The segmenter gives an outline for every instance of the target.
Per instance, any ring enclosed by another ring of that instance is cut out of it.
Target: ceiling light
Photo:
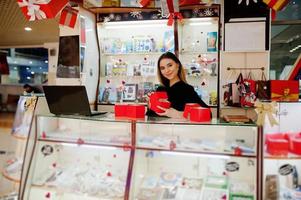
[[[36,73],[32,71],[31,74],[35,74]]]
[[[29,64],[32,64],[32,61],[29,61]]]
[[[46,63],[48,63],[48,60],[43,61]]]
[[[32,28],[28,27],[25,27],[24,30],[27,31],[32,31]]]

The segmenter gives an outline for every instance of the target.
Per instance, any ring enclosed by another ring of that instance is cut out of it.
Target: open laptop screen
[[[86,91],[85,86],[43,86],[43,87],[50,112],[57,115],[91,115],[91,113],[88,98]]]

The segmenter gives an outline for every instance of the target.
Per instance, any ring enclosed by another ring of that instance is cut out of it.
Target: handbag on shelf
[[[225,87],[226,89],[224,93],[224,101],[225,105],[235,107],[239,107],[241,106],[240,101],[240,93],[239,88],[241,83],[242,85],[243,78],[241,73],[240,73],[237,78],[235,82],[227,83],[229,84],[224,85],[224,89]]]
[[[249,76],[245,79],[243,79],[243,81],[239,88],[241,95],[240,101],[241,107],[253,107],[256,100],[257,99],[256,94],[256,84],[255,80],[253,80],[251,76],[251,72],[247,75]]]
[[[263,100],[270,100],[271,93],[270,86],[270,81],[268,80],[266,80],[266,77],[263,71],[262,74],[261,80],[256,81],[256,95],[258,99]]]

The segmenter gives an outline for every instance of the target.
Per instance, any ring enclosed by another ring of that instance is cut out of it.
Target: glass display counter
[[[278,120],[278,125],[271,126],[267,123],[264,128],[264,136],[265,140],[264,145],[264,174],[263,178],[264,184],[264,188],[263,199],[271,200],[272,199],[282,199],[286,200],[293,199],[300,199],[300,192],[301,182],[300,178],[301,162],[300,163],[301,155],[300,149],[301,139],[301,128],[300,124],[301,112],[301,102],[277,102],[277,115],[273,116]]]
[[[22,199],[91,199],[135,199],[139,200],[190,199],[257,199],[260,191],[260,173],[261,152],[260,148],[261,136],[261,129],[253,124],[228,124],[213,120],[209,123],[191,123],[187,121],[157,118],[133,121],[125,119],[115,119],[110,113],[103,116],[91,117],[69,116],[62,116],[58,117],[43,115],[37,116],[37,125],[35,143]]]

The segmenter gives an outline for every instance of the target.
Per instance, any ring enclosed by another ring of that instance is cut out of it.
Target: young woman
[[[184,69],[180,61],[174,54],[170,52],[166,52],[159,57],[157,66],[158,78],[162,86],[157,89],[157,91],[166,91],[168,96],[168,100],[171,104],[171,108],[168,109],[160,107],[159,108],[165,111],[162,113],[156,113],[150,110],[146,113],[150,116],[155,115],[165,116],[173,118],[182,118],[184,109],[186,103],[197,103],[203,107],[208,107],[200,98],[197,94],[194,89],[191,85],[187,84]]]

